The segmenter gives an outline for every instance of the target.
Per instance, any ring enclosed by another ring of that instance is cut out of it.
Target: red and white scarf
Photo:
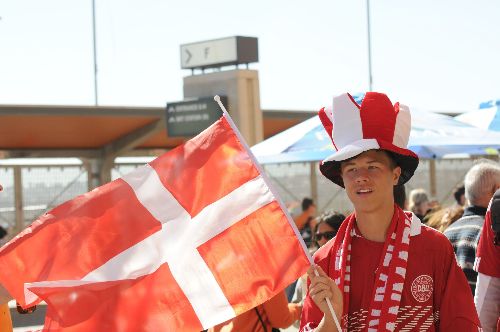
[[[394,331],[405,279],[410,237],[411,213],[406,213],[395,205],[395,211],[388,230],[380,262],[376,272],[373,295],[369,309],[367,331]],[[351,242],[353,236],[360,236],[356,233],[355,224],[355,215],[351,214],[342,224],[336,236],[332,249],[335,254],[335,269],[333,278],[338,286],[343,292],[343,317],[348,318],[350,285],[351,257]],[[342,321],[343,328],[347,328],[347,318]]]

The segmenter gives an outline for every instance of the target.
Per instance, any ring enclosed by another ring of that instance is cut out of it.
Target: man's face
[[[393,202],[393,186],[397,184],[402,169],[399,166],[394,167],[393,162],[386,152],[379,150],[369,150],[352,159],[341,163],[341,173],[346,191],[357,212],[374,212],[379,209],[386,208],[389,202]]]
[[[460,202],[458,203],[462,206],[465,206],[466,202],[465,194],[462,194],[460,197]]]

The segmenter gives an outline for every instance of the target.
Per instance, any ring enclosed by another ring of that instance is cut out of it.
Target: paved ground
[[[14,328],[14,332],[18,332],[35,331],[40,330],[43,326],[46,310],[46,305],[43,303],[37,306],[37,308],[34,313],[28,314],[19,314],[17,311],[15,301],[9,302],[9,306]]]
[[[43,327],[43,325],[38,325],[34,326],[30,326],[14,328],[13,331],[14,332],[27,332],[38,331],[42,329]]]
[[[43,325],[38,325],[34,326],[18,327],[13,329],[13,332],[25,332],[41,330],[43,327]],[[285,329],[281,329],[282,332],[297,332],[298,330],[297,328],[292,327]]]

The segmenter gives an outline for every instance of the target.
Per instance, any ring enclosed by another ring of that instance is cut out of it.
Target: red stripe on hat
[[[396,113],[392,104],[388,97],[384,94],[373,92],[367,92],[361,106],[360,111],[363,133],[363,138],[367,139],[372,138],[389,142],[393,142],[396,120]]]
[[[377,140],[378,143],[380,147],[380,149],[386,150],[394,152],[403,156],[409,156],[414,158],[418,160],[418,156],[412,151],[408,149],[402,148],[395,145],[390,142],[383,141],[381,140]]]
[[[324,107],[320,109],[319,113],[319,117],[323,125],[323,126],[327,133],[329,138],[331,139],[334,146],[336,150],[338,150],[333,139],[333,135],[332,137],[333,131],[333,124],[330,120],[330,119],[326,113],[326,111],[325,107]]]
[[[259,174],[246,151],[233,133],[226,119],[222,118],[216,122],[204,132],[189,141],[150,163],[159,176],[161,181],[165,186],[192,217],[196,216],[202,209],[223,197],[250,180],[254,178]],[[222,173],[227,174],[223,177],[217,176]],[[209,190],[199,190],[203,188]]]

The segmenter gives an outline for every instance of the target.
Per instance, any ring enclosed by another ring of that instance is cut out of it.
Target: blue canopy
[[[451,117],[431,112],[412,110],[412,125],[408,147],[421,158],[441,158],[455,154],[481,155],[492,154],[497,154],[500,147],[500,132],[496,132],[480,129],[455,120]],[[322,125],[317,115],[251,147],[253,152],[260,163],[281,163],[321,161],[334,152],[333,145]]]
[[[480,109],[464,113],[454,118],[460,121],[472,125],[479,128],[497,131],[500,131],[500,100],[492,100],[480,104]]]

